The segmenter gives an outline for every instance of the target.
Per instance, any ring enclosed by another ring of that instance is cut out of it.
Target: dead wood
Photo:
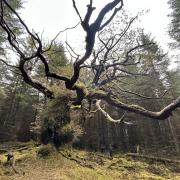
[[[142,155],[134,153],[128,153],[127,156],[128,156],[139,159],[145,159],[153,161],[156,161],[164,163],[173,163],[180,164],[180,161],[179,160],[175,160],[166,158],[157,157],[145,155]]]

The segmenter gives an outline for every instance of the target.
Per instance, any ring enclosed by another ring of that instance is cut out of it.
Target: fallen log
[[[0,149],[0,154],[7,153],[9,151],[6,149]]]
[[[59,151],[60,154],[67,159],[72,160],[70,161],[74,161],[78,164],[84,167],[85,167],[89,168],[94,169],[94,168],[92,164],[85,163],[85,159],[83,158],[79,159],[72,157],[72,155],[68,153],[67,155],[65,154],[61,151]]]
[[[24,146],[22,147],[17,149],[14,147],[9,148],[9,147],[4,149],[0,149],[0,154],[6,153],[10,150],[9,149],[17,151],[21,151],[26,150],[30,148],[30,146]]]
[[[131,157],[139,159],[139,158],[142,159],[146,159],[154,161],[157,161],[165,163],[175,163],[180,164],[180,161],[179,160],[175,160],[166,158],[157,157],[145,155],[143,155],[135,153],[127,153],[127,156],[131,156]]]

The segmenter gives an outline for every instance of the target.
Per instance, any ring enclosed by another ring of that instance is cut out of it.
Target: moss
[[[0,174],[0,179],[16,179],[20,180],[41,179],[45,180],[48,179],[78,180],[76,179],[99,180],[106,180],[104,179],[113,180],[128,180],[137,179],[150,180],[148,179],[161,180],[172,179],[177,180],[180,178],[180,174],[171,171],[169,167],[160,163],[153,164],[149,164],[148,161],[141,161],[126,157],[127,156],[123,154],[119,154],[115,155],[112,159],[105,155],[100,153],[86,152],[88,151],[74,149],[67,145],[60,148],[60,153],[56,152],[51,153],[47,158],[37,158],[36,152],[43,147],[33,146],[28,149],[20,152],[18,151],[13,151],[17,159],[17,167],[22,169],[26,172],[24,176],[17,176],[16,174],[1,163]],[[62,157],[62,153],[66,156],[69,158]],[[79,160],[77,162],[71,159]],[[91,164],[93,166],[87,166]],[[104,163],[99,163],[100,161]]]
[[[72,110],[76,110],[81,109],[81,105],[71,105],[70,109]]]
[[[54,152],[54,147],[53,149],[52,145],[48,144],[49,145],[43,145],[38,149],[37,154],[38,156],[43,158],[48,156]]]

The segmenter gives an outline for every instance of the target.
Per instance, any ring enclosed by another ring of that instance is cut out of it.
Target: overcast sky
[[[72,6],[72,0],[39,0],[27,0],[24,4],[24,8],[21,12],[21,15],[29,27],[37,32],[43,32],[44,37],[51,39],[61,30],[67,27],[71,27],[75,25],[79,20]],[[168,51],[168,47],[167,44],[169,40],[168,34],[167,32],[170,19],[166,16],[171,12],[168,8],[167,0],[124,0],[124,8],[128,9],[134,15],[143,10],[151,10],[141,18],[141,22],[140,26],[144,28],[146,32],[150,32],[157,42],[162,46],[165,51]],[[73,47],[77,45],[80,38],[82,40],[83,35],[83,31],[79,29],[76,31],[69,31],[67,34],[68,41],[73,43]],[[94,17],[101,8],[108,2],[111,0],[94,0],[94,6],[97,7],[94,13]],[[89,0],[76,0],[79,10],[82,15],[85,13],[87,2],[88,4]],[[61,39],[65,39],[65,35],[63,35],[58,38]]]

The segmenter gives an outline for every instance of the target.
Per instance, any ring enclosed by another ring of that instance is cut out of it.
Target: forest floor
[[[160,162],[153,160],[139,159],[135,159],[131,157],[126,154],[117,154],[113,156],[113,159],[106,154],[91,152],[80,150],[70,148],[66,146],[62,147],[58,152],[53,149],[50,145],[44,146],[32,143],[26,144],[18,144],[18,146],[12,146],[13,152],[16,160],[16,168],[19,172],[19,174],[15,173],[11,167],[6,163],[6,158],[5,154],[8,153],[3,152],[3,148],[7,148],[5,144],[0,144],[0,180],[147,180],[145,179],[152,180],[165,180],[169,179],[176,180],[180,180],[180,164],[167,162],[169,163]],[[9,143],[8,146],[11,146]],[[23,172],[25,173],[23,176]]]

